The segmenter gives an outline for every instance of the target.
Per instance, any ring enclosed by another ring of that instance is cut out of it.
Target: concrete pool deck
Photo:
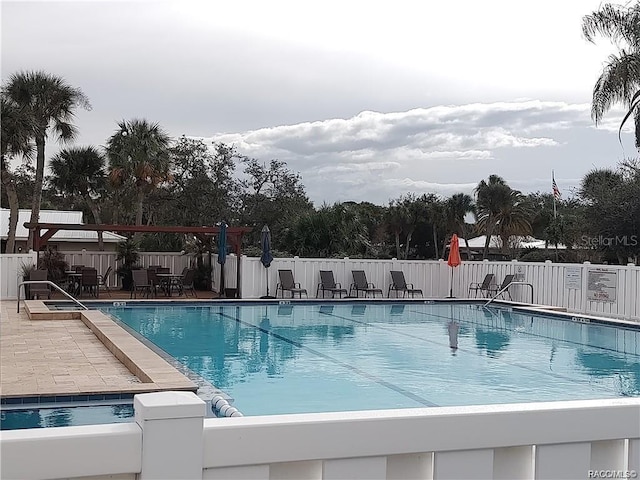
[[[168,390],[197,391],[197,385],[117,324],[108,316],[96,310],[67,312],[50,312],[41,301],[29,301],[24,303],[20,313],[16,313],[16,301],[1,301],[0,309],[0,397],[5,398],[152,392]],[[29,310],[36,314],[32,320],[29,316]]]

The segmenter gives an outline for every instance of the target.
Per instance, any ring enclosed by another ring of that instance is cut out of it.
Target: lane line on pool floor
[[[330,361],[378,384],[394,391],[422,405],[430,407],[437,407],[438,405],[403,388],[393,384],[385,380],[370,374],[362,370],[302,344],[294,340],[289,339],[268,329],[262,327],[221,312],[217,312],[220,316],[234,321],[238,323],[258,330],[282,341],[286,342],[315,355]]]
[[[390,332],[416,340],[441,346],[448,345],[443,342],[438,342],[406,333],[400,331],[392,328],[386,328],[378,323],[369,323],[330,313],[323,313],[323,314],[344,320],[353,322],[363,326],[374,328]],[[505,361],[495,357],[490,357],[495,361],[531,372],[553,377],[559,380],[569,381],[573,383],[584,384],[590,384],[590,381],[577,381],[570,377],[560,374],[528,366]],[[480,356],[474,351],[458,347],[457,352],[476,356]],[[437,318],[450,319],[446,317],[437,315],[432,315]],[[601,390],[610,391],[605,387],[601,387]],[[412,311],[415,313],[423,314],[423,312]],[[464,323],[472,323],[465,321],[463,320]]]

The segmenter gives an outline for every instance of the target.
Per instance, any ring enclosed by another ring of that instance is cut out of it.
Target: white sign
[[[582,287],[582,267],[565,267],[565,277],[564,282],[565,288],[572,289],[580,290]]]
[[[590,268],[588,272],[587,299],[591,301],[614,302],[616,301],[617,276],[617,271],[604,268]]]

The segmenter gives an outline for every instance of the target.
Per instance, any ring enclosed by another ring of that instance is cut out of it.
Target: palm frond
[[[584,37],[590,42],[595,43],[595,38],[598,34],[608,39],[617,44],[624,42],[636,49],[640,44],[640,6],[637,2],[634,6],[628,7],[610,4],[605,4],[598,10],[589,15],[583,17],[582,29]]]
[[[635,115],[636,139],[636,147],[640,147],[638,135],[639,130],[638,128],[638,124],[640,120],[640,90],[638,90],[633,96],[630,101],[630,105],[628,110],[620,124],[619,129],[618,135],[620,144],[622,145],[621,132],[624,125],[630,116],[633,114]]]
[[[611,55],[594,87],[591,113],[597,125],[600,122],[604,114],[613,104],[618,102],[627,104],[640,86],[640,53],[629,54],[623,51],[621,56]]]

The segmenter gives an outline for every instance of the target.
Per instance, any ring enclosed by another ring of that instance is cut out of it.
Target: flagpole
[[[558,218],[557,217],[556,200],[556,194],[554,189],[553,194],[553,209],[554,219]],[[553,186],[557,185],[555,183],[554,171],[552,169],[552,184]]]

